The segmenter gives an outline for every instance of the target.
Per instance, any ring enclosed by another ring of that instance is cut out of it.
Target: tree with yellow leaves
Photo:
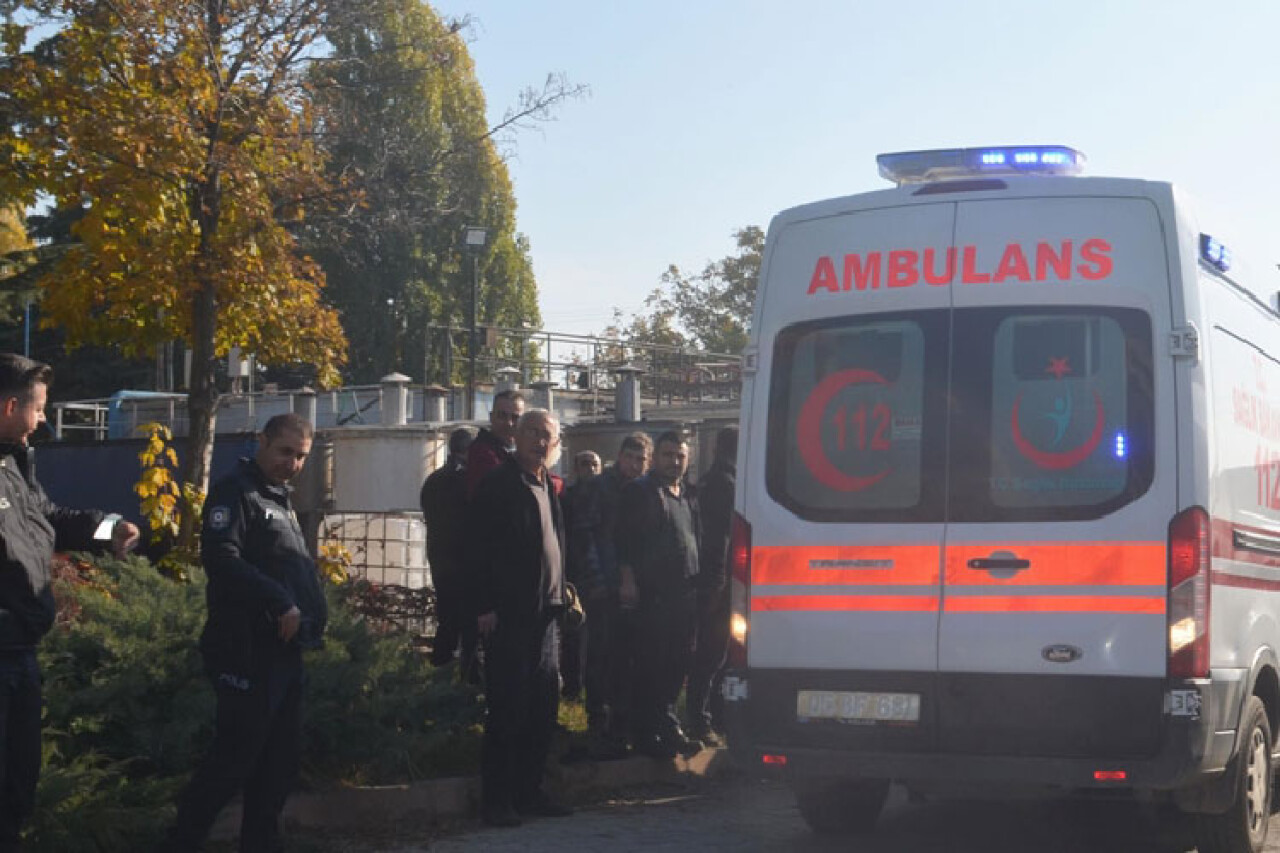
[[[324,55],[323,26],[341,3],[323,0],[19,0],[4,29],[4,57],[0,67],[0,198],[31,207],[44,196],[60,207],[83,207],[86,213],[74,225],[76,244],[41,276],[44,323],[64,327],[71,343],[115,346],[128,355],[143,355],[165,340],[183,339],[193,355],[189,397],[190,451],[182,478],[200,492],[207,488],[218,401],[217,364],[233,345],[269,364],[304,362],[315,364],[321,383],[335,381],[346,352],[338,316],[320,299],[324,275],[296,246],[294,230],[317,205],[333,202],[333,188],[315,140],[319,123],[309,88],[309,65]]]

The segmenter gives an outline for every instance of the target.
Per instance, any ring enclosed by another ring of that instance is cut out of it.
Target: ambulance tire
[[[1252,695],[1246,704],[1242,720],[1241,750],[1235,763],[1237,778],[1236,796],[1228,810],[1220,814],[1196,815],[1196,833],[1199,853],[1261,853],[1264,848],[1271,811],[1272,787],[1272,769],[1271,765],[1272,735],[1264,705],[1258,697]]]
[[[820,835],[845,835],[869,832],[874,826],[887,798],[889,787],[889,780],[834,779],[828,778],[796,783],[797,803],[802,816],[812,831]]]

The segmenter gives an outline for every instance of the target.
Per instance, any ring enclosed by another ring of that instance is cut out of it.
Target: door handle
[[[966,563],[970,569],[984,570],[1007,571],[1019,571],[1030,568],[1031,564],[1029,560],[1017,557],[1017,555],[1009,552],[995,552],[987,557],[972,558]]]

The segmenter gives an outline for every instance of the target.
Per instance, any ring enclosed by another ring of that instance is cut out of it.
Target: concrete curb
[[[285,822],[312,830],[325,829],[350,831],[415,826],[478,816],[480,796],[479,776],[436,779],[407,785],[337,789],[332,791],[294,793],[286,803]],[[667,761],[638,756],[608,762],[584,761],[569,764],[549,763],[546,781],[549,791],[571,803],[583,803],[605,792],[659,783],[676,783],[699,777],[713,777],[725,773],[731,764],[727,749],[706,749],[689,759],[678,758]],[[234,839],[239,835],[240,807],[238,801],[223,811],[210,836],[216,840]]]

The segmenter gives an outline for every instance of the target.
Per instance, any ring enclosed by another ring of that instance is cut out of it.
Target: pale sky
[[[1280,3],[1263,0],[1084,0],[1074,3],[894,0],[650,0],[644,3],[600,0],[441,0],[431,5],[446,16],[472,15],[471,52],[495,122],[521,91],[554,71],[591,87],[591,97],[562,105],[555,121],[518,136],[509,162],[518,205],[518,227],[530,240],[545,329],[564,332],[597,333],[609,322],[613,306],[637,313],[669,263],[693,272],[732,251],[731,232],[752,223],[765,227],[776,212],[797,204],[890,186],[876,174],[875,154],[888,151],[1004,144],[1049,143],[1071,145],[1089,156],[1086,174],[1173,181],[1198,201],[1202,230],[1221,236],[1250,267],[1271,269],[1280,258],[1275,231],[1280,193]]]

